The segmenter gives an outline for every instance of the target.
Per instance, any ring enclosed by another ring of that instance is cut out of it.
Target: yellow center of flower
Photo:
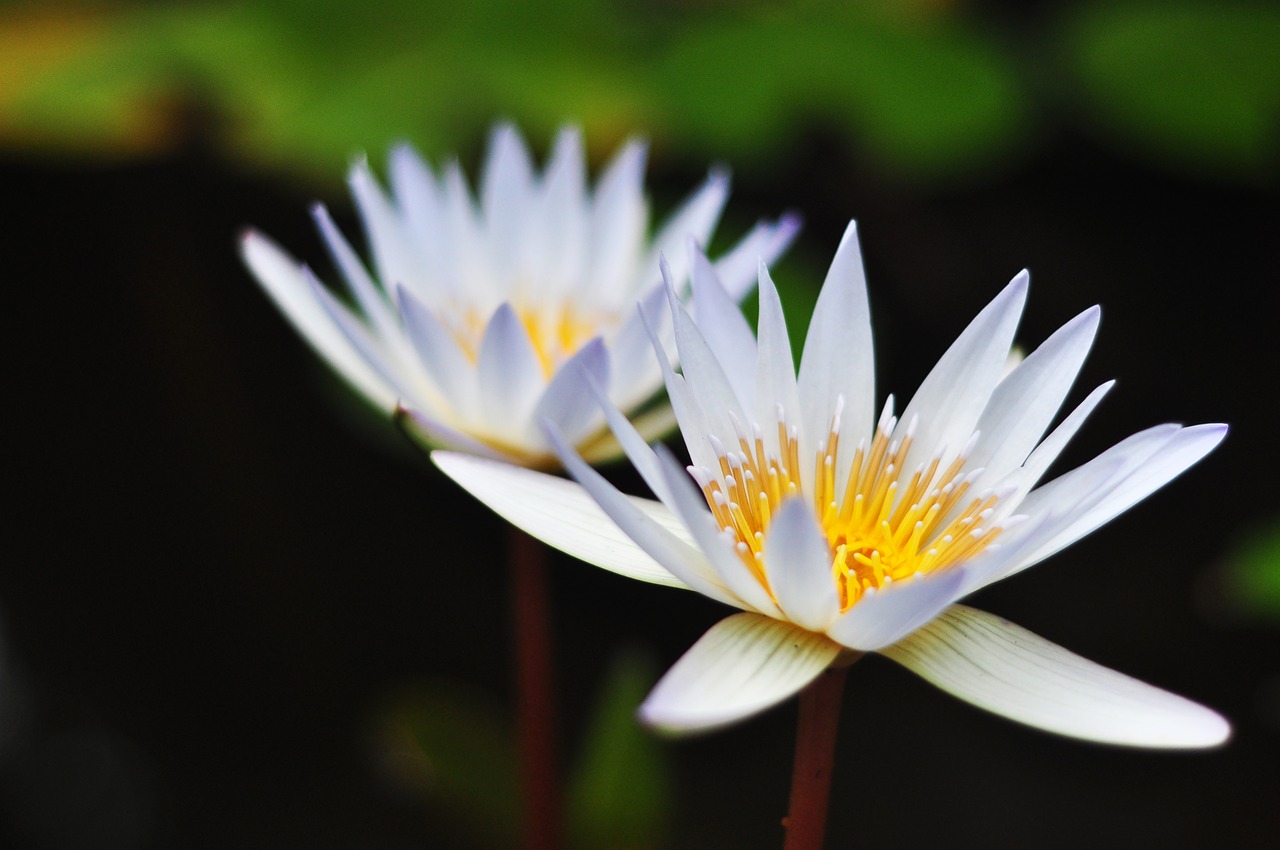
[[[1000,526],[982,527],[1000,497],[968,498],[963,453],[942,470],[939,457],[905,477],[901,472],[913,439],[909,435],[891,443],[892,425],[878,427],[870,446],[858,446],[844,480],[837,481],[838,418],[814,458],[812,503],[831,550],[833,579],[839,591],[842,612],[852,606],[870,589],[948,567],[981,551],[1001,532]],[[760,435],[752,442],[740,437],[737,451],[721,451],[719,477],[704,478],[703,492],[719,525],[734,535],[737,552],[765,588],[770,588],[763,550],[771,516],[785,498],[803,497],[798,439],[780,418],[778,430],[781,458],[768,452]]]
[[[545,377],[549,380],[562,364],[593,338],[612,329],[616,324],[616,317],[609,313],[584,311],[571,304],[564,304],[550,310],[543,306],[513,305],[528,334]],[[473,363],[477,360],[484,333],[491,315],[472,310],[460,311],[461,319],[452,328],[455,339]]]

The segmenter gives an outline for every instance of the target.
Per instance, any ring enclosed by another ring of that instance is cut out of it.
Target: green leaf
[[[1078,7],[1062,28],[1060,38],[1069,73],[1060,77],[1070,88],[1063,94],[1080,105],[1081,117],[1096,133],[1161,163],[1215,177],[1251,178],[1261,175],[1275,176],[1280,156],[1280,9],[1270,6],[1209,2],[1111,2]]]
[[[667,829],[670,804],[669,774],[662,743],[638,725],[634,713],[656,679],[651,661],[634,651],[623,651],[614,658],[581,747],[582,756],[569,788],[568,818],[572,846],[581,850],[647,850],[661,846]]]

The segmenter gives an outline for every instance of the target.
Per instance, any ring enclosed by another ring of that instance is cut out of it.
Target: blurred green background
[[[0,248],[10,292],[12,414],[7,562],[0,572],[0,846],[20,848],[482,848],[510,846],[509,670],[499,521],[439,476],[385,424],[364,414],[293,335],[237,262],[236,234],[252,223],[331,277],[306,209],[322,198],[351,234],[358,229],[342,187],[347,162],[364,151],[380,169],[389,144],[408,139],[437,164],[456,154],[474,176],[491,122],[512,118],[542,154],[562,121],[581,123],[595,168],[629,135],[651,139],[650,186],[658,213],[668,210],[717,162],[734,170],[734,192],[719,238],[728,245],[758,218],[796,208],[807,221],[798,243],[773,271],[795,325],[801,327],[845,222],[858,218],[871,286],[881,388],[907,394],[973,314],[1021,267],[1034,274],[1021,340],[1032,347],[1083,307],[1101,302],[1106,320],[1076,395],[1111,376],[1121,382],[1064,460],[1063,469],[1156,421],[1229,421],[1234,429],[1220,450],[1165,491],[1036,570],[983,592],[976,602],[1091,658],[1219,708],[1237,724],[1234,742],[1208,755],[1163,755],[1090,747],[1019,729],[960,704],[873,657],[849,677],[828,847],[1274,847],[1280,834],[1280,556],[1274,424],[1280,211],[1280,8],[1276,4],[1197,2],[682,2],[436,3],[277,0],[257,3],[8,2],[0,8]],[[791,755],[792,705],[709,738],[671,745],[638,733],[628,716],[649,682],[722,613],[704,599],[631,583],[558,558],[554,581],[564,738],[578,848],[751,850],[779,846]]]

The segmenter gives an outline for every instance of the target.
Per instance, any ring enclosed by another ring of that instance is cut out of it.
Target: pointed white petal
[[[340,270],[351,292],[364,315],[370,319],[380,336],[385,340],[400,336],[398,323],[383,291],[377,286],[352,248],[333,222],[326,208],[322,205],[316,205],[313,209],[313,216],[334,262]]]
[[[611,308],[617,303],[612,300],[623,294],[638,260],[644,240],[648,209],[643,192],[643,177],[648,144],[633,139],[620,149],[598,179],[591,204],[591,227],[590,260],[587,277],[592,286],[583,292],[596,301],[596,306]]]
[[[952,454],[943,459],[943,467],[971,438],[978,420],[1001,376],[1026,297],[1028,276],[1024,270],[984,308],[946,352],[923,382],[899,419],[901,430],[919,416],[913,446],[904,463],[904,470],[912,470],[932,457],[940,445],[946,444]]]
[[[1115,381],[1108,381],[1093,390],[1031,453],[1026,459],[1020,472],[1019,484],[1020,492],[1013,498],[1019,502],[1038,482],[1088,417],[1114,385]]]
[[[830,637],[849,648],[865,651],[877,650],[902,638],[938,615],[959,596],[967,576],[964,567],[953,567],[945,571],[889,584],[859,600],[826,631]]]
[[[693,314],[698,327],[715,357],[724,369],[727,378],[745,410],[753,410],[756,387],[755,363],[757,346],[756,338],[738,306],[725,291],[717,277],[715,270],[700,249],[690,240],[689,249],[693,257],[692,285],[693,291]]]
[[[965,606],[956,606],[912,635],[881,652],[942,689],[970,703],[1010,719],[1051,732],[1103,743],[1155,748],[1199,748],[1220,745],[1231,735],[1227,721],[1212,710],[1081,658],[1005,620]]]
[[[752,573],[734,550],[732,543],[716,523],[701,492],[697,490],[691,478],[665,447],[660,444],[654,448],[666,486],[659,494],[667,498],[666,505],[682,520],[719,579],[740,601],[737,606],[779,618],[783,615],[757,577]]]
[[[729,297],[736,303],[741,301],[756,280],[760,263],[771,264],[787,249],[800,229],[802,222],[799,215],[790,212],[775,222],[760,222],[733,248],[715,261],[714,267],[718,277]]]
[[[804,405],[802,426],[811,447],[824,434],[831,423],[838,397],[843,396],[845,433],[841,442],[852,448],[862,439],[870,441],[876,415],[874,393],[874,352],[865,277],[855,222],[849,222],[820,292],[806,337],[799,372],[799,395]]]
[[[310,345],[336,372],[377,408],[389,411],[395,405],[397,394],[394,388],[366,363],[362,355],[350,342],[334,323],[312,293],[301,267],[271,240],[255,231],[249,231],[242,237],[241,250],[243,259],[259,283],[287,318]]]
[[[633,291],[645,290],[658,276],[659,258],[664,256],[672,263],[672,282],[682,296],[689,273],[688,257],[683,248],[690,236],[705,247],[723,209],[729,190],[729,177],[726,171],[713,170],[705,182],[669,219],[654,238],[650,251],[640,265],[640,277],[632,283]]]
[[[542,393],[545,383],[537,352],[524,325],[509,302],[504,302],[490,318],[481,343],[476,369],[479,386],[481,411],[488,423],[511,434],[522,434],[536,398]]]
[[[639,709],[639,718],[646,724],[668,734],[692,733],[714,729],[746,718],[772,706],[794,694],[822,673],[838,655],[842,649],[824,636],[781,621],[750,613],[739,613],[722,620],[697,641],[661,679]]]
[[[605,514],[584,488],[574,482],[504,462],[453,452],[437,451],[432,453],[432,461],[453,480],[509,522],[551,546],[593,565],[641,581],[681,588],[688,587],[662,566]],[[631,505],[660,533],[675,538],[657,518],[665,511],[651,502],[642,508],[642,500],[632,500]],[[671,516],[666,526],[679,526],[678,520]]]
[[[538,282],[540,296],[550,299],[562,299],[575,289],[583,277],[586,266],[588,212],[586,192],[585,158],[580,130],[565,126],[558,135],[543,180],[543,194],[537,219],[526,233],[534,238],[536,245],[526,247],[532,250],[525,273]]]
[[[661,504],[625,496],[582,460],[553,428],[547,428],[548,436],[556,453],[568,471],[621,531],[670,573],[690,588],[706,596],[737,608],[744,607],[743,603],[726,587],[697,546],[692,545],[682,517],[676,518],[669,509]],[[607,569],[613,569],[608,563],[592,562]],[[679,531],[673,528],[670,520],[680,525]],[[536,531],[529,531],[535,536],[539,536]]]
[[[403,284],[425,289],[425,275],[420,259],[407,236],[399,216],[370,171],[367,162],[361,158],[352,168],[348,180],[357,205],[379,278],[388,289],[397,284]]]
[[[985,474],[971,485],[975,493],[980,491],[1023,463],[1054,418],[1082,365],[1096,334],[1100,311],[1095,307],[1082,313],[1051,336],[998,384],[976,426],[980,436],[969,457],[970,468],[984,467]]]
[[[682,373],[687,384],[700,400],[702,409],[710,427],[704,433],[714,434],[723,439],[731,439],[735,432],[733,422],[745,423],[750,421],[726,374],[724,368],[694,322],[678,299],[674,290],[669,286],[667,292]]]
[[[660,284],[651,289],[634,310],[627,311],[627,318],[610,343],[613,373],[610,385],[611,397],[622,409],[629,409],[646,401],[658,392],[662,385],[662,375],[649,334],[645,326],[646,316],[660,326],[655,329],[660,337],[668,325],[665,304],[666,298],[665,287]]]
[[[440,189],[434,175],[424,161],[410,146],[402,144],[392,150],[389,164],[390,178],[397,205],[401,211],[408,240],[420,259],[422,267],[430,273],[421,281],[422,287],[414,291],[428,303],[434,304],[437,287],[453,287],[456,283],[452,267]],[[390,281],[384,281],[388,288],[394,284]]]
[[[1136,447],[1128,440],[1096,458],[1094,462],[1113,457],[1113,452],[1124,447],[1125,466],[1113,479],[1113,483],[1065,528],[1029,556],[1019,569],[1039,562],[1094,530],[1166,484],[1209,453],[1226,436],[1227,426],[1219,424],[1207,424],[1177,429],[1162,442],[1158,437],[1165,429],[1151,429],[1152,439],[1143,441]],[[1073,497],[1070,491],[1064,492],[1058,484],[1069,477],[1065,475],[1028,495],[1021,509],[1026,511],[1052,509]]]
[[[759,348],[756,362],[757,402],[755,409],[748,408],[755,416],[756,423],[775,425],[780,405],[790,424],[796,424],[797,418],[803,415],[800,406],[795,368],[782,306],[777,291],[766,267],[762,262],[759,267]],[[777,427],[762,428],[766,444],[776,456],[783,457]],[[806,463],[799,472],[805,488],[812,487],[812,471]],[[801,447],[801,457],[809,457],[815,448],[811,445]]]
[[[832,568],[832,554],[826,538],[806,502],[798,497],[785,500],[773,516],[765,540],[764,560],[773,592],[786,618],[803,628],[819,632],[825,631],[839,613],[840,603]]]
[[[534,182],[533,167],[528,149],[515,127],[506,122],[495,125],[490,135],[489,147],[481,180],[479,196],[485,231],[485,242],[494,273],[505,283],[516,273],[523,229],[530,216]]]
[[[537,404],[532,418],[535,423],[550,421],[575,445],[587,436],[588,431],[600,428],[601,411],[588,384],[593,381],[598,385],[606,385],[609,379],[610,363],[609,352],[601,339],[596,337],[581,347],[578,352],[558,369]],[[535,441],[542,436],[540,432],[528,435],[531,441]]]
[[[404,286],[397,288],[397,300],[407,335],[425,370],[447,401],[463,420],[478,416],[478,385],[475,366],[458,344],[453,334],[437,321],[433,313]]]

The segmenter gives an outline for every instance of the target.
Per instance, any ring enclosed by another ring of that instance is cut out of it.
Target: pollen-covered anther
[[[714,436],[709,442],[719,458],[719,476],[701,468],[695,476],[719,525],[736,540],[735,550],[767,590],[769,585],[763,551],[771,519],[783,500],[800,494],[812,498],[815,514],[832,550],[832,577],[838,588],[842,611],[888,584],[946,568],[980,553],[1003,531],[1000,523],[991,521],[997,504],[1011,491],[989,492],[965,499],[979,471],[964,469],[974,438],[943,468],[949,450],[943,445],[907,476],[903,465],[910,451],[917,423],[914,417],[900,437],[892,438],[898,421],[885,410],[870,445],[859,444],[843,474],[838,460],[842,407],[838,399],[827,437],[816,444],[812,482],[801,485],[798,436],[779,406],[777,450],[766,450],[759,425],[746,429],[735,423],[739,433],[737,451],[730,451]]]

